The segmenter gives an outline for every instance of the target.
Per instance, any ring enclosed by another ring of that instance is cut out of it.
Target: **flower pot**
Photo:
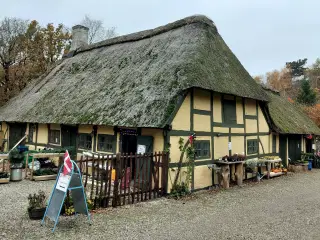
[[[21,181],[22,179],[22,168],[11,168],[10,180],[13,181]]]
[[[36,208],[34,209],[28,209],[29,218],[33,220],[38,220],[42,219],[45,213],[46,209],[47,208]]]

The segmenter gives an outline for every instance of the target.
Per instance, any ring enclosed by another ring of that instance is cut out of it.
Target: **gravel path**
[[[216,193],[207,191],[195,194],[192,198],[178,201],[174,200],[162,199],[115,209],[109,209],[93,214],[93,225],[89,227],[84,216],[72,217],[61,217],[55,233],[51,233],[52,222],[42,228],[39,221],[29,221],[26,211],[27,205],[27,194],[42,189],[49,193],[54,182],[36,182],[24,181],[0,186],[0,239],[90,239],[220,239],[320,239],[320,170],[315,170],[311,172],[298,174],[291,174],[276,179],[266,180],[259,184],[246,184],[242,188],[236,187]]]

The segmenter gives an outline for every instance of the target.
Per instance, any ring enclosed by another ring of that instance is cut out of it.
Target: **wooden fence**
[[[127,204],[132,204],[160,197],[166,194],[166,190],[168,175],[168,154],[163,152],[155,153],[141,155],[135,154],[118,154],[114,155],[94,154],[94,157],[83,156],[77,162],[78,165],[83,176],[83,181],[86,191],[88,199],[92,200],[94,204],[94,208],[114,206],[115,207]]]

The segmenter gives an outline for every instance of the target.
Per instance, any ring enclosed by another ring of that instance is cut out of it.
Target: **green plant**
[[[9,159],[11,164],[22,164],[24,160],[24,154],[19,152],[17,149],[15,149],[11,151],[9,155]]]
[[[72,198],[68,193],[67,196],[65,199],[64,204],[63,206],[65,210],[65,214],[68,216],[75,214],[75,208],[74,210],[73,200]],[[87,199],[87,206],[89,211],[91,211],[92,210],[94,206],[92,202],[92,201]]]
[[[183,182],[181,184],[177,184],[173,186],[170,192],[170,195],[169,196],[177,199],[181,197],[185,196],[190,193],[188,185]]]
[[[185,145],[183,138],[179,138],[179,149],[181,153],[180,161],[181,165],[179,166],[175,177],[174,182],[172,182],[170,172],[169,173],[169,177],[171,182],[172,188],[170,192],[170,196],[178,197],[183,196],[191,192],[189,190],[191,184],[193,168],[194,168],[194,162],[195,150],[192,143],[190,143],[189,139],[188,141]],[[186,170],[184,171],[185,175],[184,179],[182,179],[181,168],[182,162]],[[173,172],[177,171],[171,167],[171,171]],[[185,160],[183,163],[183,159],[185,155]]]
[[[28,198],[29,204],[28,210],[37,209],[46,207],[46,201],[45,203],[46,197],[45,192],[40,190],[37,195],[35,192],[32,196],[32,194],[29,194]]]
[[[57,171],[52,169],[40,169],[33,172],[34,177],[35,176],[51,175],[57,174]]]

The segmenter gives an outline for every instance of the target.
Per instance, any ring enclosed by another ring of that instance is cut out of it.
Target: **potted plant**
[[[6,172],[0,172],[0,184],[3,183],[8,183],[9,181],[9,174]]]
[[[38,193],[39,194],[29,194],[28,198],[29,204],[28,210],[29,218],[34,220],[38,220],[43,218],[46,208],[46,196],[44,192],[40,190]]]
[[[23,165],[24,157],[23,153],[19,152],[19,151],[15,149],[11,151],[9,155],[10,165],[11,163],[10,180],[13,181],[18,181],[22,180],[22,169]]]

